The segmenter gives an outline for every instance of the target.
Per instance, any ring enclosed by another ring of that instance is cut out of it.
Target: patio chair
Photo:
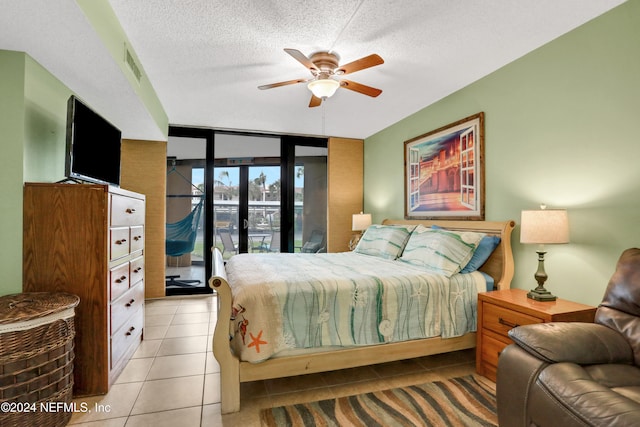
[[[218,230],[218,233],[223,244],[223,249],[222,254],[224,255],[226,251],[234,252],[234,254],[238,254],[238,247],[233,241],[231,234],[228,230]]]
[[[324,249],[323,245],[324,237],[324,232],[320,230],[313,230],[311,235],[308,241],[304,243],[301,249],[301,253],[319,253]]]
[[[280,231],[273,231],[272,234],[271,239],[269,243],[268,252],[280,252],[281,244],[281,235]]]

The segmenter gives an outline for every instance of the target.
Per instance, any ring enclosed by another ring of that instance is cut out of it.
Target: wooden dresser
[[[74,396],[104,394],[115,381],[142,339],[144,323],[144,258],[145,196],[107,185],[26,183],[24,189],[23,248],[23,291],[65,291],[81,297],[76,311],[75,324],[76,329],[74,373]]]
[[[513,342],[508,336],[508,331],[517,326],[536,323],[559,322],[593,322],[596,308],[591,306],[561,299],[554,301],[542,302],[527,298],[527,290],[513,288],[504,290],[481,293],[478,297],[478,318],[476,360],[476,372],[494,381],[496,377],[499,356],[503,349]]]

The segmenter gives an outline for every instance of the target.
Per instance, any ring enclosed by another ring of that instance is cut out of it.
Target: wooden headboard
[[[480,270],[494,278],[496,289],[509,289],[514,275],[514,262],[511,244],[511,233],[515,226],[515,221],[511,220],[499,222],[482,221],[438,220],[426,220],[384,219],[383,225],[416,225],[421,224],[426,227],[437,225],[446,229],[457,231],[472,231],[484,233],[501,237],[501,242],[491,256],[480,269]]]

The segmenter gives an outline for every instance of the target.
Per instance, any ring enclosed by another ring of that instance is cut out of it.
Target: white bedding
[[[346,347],[378,344],[439,336],[445,338],[458,336],[476,330],[476,311],[477,293],[486,290],[486,281],[481,273],[456,274],[449,278],[431,273],[403,262],[387,260],[377,257],[348,252],[325,254],[243,254],[234,256],[227,262],[226,269],[233,296],[233,314],[230,326],[231,347],[241,360],[256,362],[268,359],[281,352],[290,352],[298,349]]]

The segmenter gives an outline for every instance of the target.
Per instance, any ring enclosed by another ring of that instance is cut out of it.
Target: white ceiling
[[[610,9],[625,0],[346,0],[300,1],[287,0],[235,1],[108,0],[120,21],[172,124],[269,132],[365,138],[448,95]],[[0,49],[25,51],[120,129],[126,138],[158,139],[162,135],[74,0],[0,0]],[[261,91],[259,85],[311,76],[309,72],[298,62],[282,50],[291,47],[308,55],[319,50],[334,50],[345,63],[376,52],[386,63],[348,75],[349,79],[384,90],[377,99],[342,89],[320,107],[308,108],[310,93],[303,83]]]

